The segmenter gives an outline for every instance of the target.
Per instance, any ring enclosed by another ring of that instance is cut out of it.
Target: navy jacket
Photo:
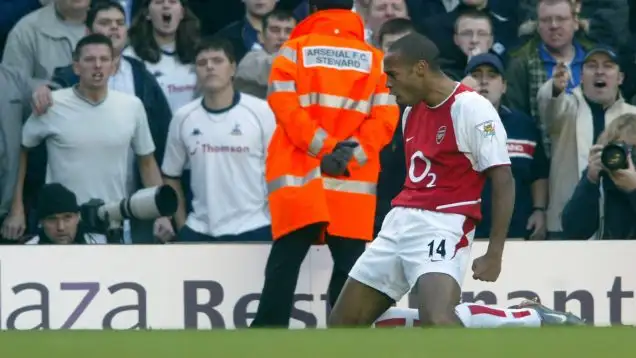
[[[587,179],[587,171],[586,169],[571,198],[564,208],[561,218],[564,238],[585,240],[591,237],[599,230],[600,222],[601,193],[599,184],[594,184]],[[603,172],[601,178],[604,196],[602,205],[604,210],[603,231],[601,237],[603,239],[621,240],[626,239],[636,239],[636,191],[626,193],[616,187],[611,179]]]
[[[549,163],[542,142],[540,132],[531,118],[524,113],[501,106],[499,110],[500,116],[508,137],[507,147],[511,161],[511,168],[515,182],[515,199],[514,210],[509,229],[509,238],[527,238],[530,233],[526,228],[528,220],[533,211],[532,185],[536,180],[549,178]],[[492,193],[491,184],[487,180],[482,193],[482,220],[476,229],[475,238],[485,238],[489,237],[492,219],[491,210],[491,197]]]

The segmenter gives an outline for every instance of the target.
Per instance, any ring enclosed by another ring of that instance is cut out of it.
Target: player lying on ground
[[[469,303],[458,306],[460,312],[456,312],[462,318],[462,322],[468,322],[467,327],[474,328],[522,327],[539,327],[545,325],[561,325],[569,321],[571,323],[581,322],[575,318],[568,318],[572,314],[568,313],[563,313],[551,310],[540,304],[538,300],[526,300],[519,305],[510,307],[509,309],[504,310],[481,304],[475,303]],[[376,328],[393,327],[420,327],[419,313],[417,309],[392,307],[380,316],[372,326]]]
[[[434,325],[476,327],[496,327],[510,322],[510,317],[517,317],[521,326],[537,326],[543,323],[574,324],[583,322],[572,315],[550,311],[536,303],[534,308],[519,312],[512,309],[499,309],[500,315],[488,315],[489,319],[480,319],[479,306],[460,304],[461,284],[470,255],[475,225],[480,219],[480,198],[486,178],[492,182],[492,225],[487,253],[473,262],[473,279],[494,282],[500,274],[503,251],[514,203],[514,185],[507,148],[507,136],[496,110],[489,101],[469,88],[446,77],[439,68],[437,47],[427,38],[419,34],[410,34],[395,42],[385,55],[384,68],[388,78],[388,86],[399,104],[408,105],[403,118],[403,127],[408,174],[403,190],[393,201],[394,208],[387,215],[378,236],[357,261],[329,317],[329,326],[369,326],[413,288],[417,288],[419,303],[419,318],[422,326]]]

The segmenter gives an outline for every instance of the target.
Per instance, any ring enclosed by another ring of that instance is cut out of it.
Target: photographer
[[[79,212],[80,208],[77,202],[76,195],[67,188],[58,183],[52,183],[42,186],[40,194],[37,209],[37,213],[40,226],[38,230],[38,235],[29,240],[24,244],[107,244],[106,236],[98,234],[93,234],[85,232],[81,224]]]
[[[589,238],[604,239],[636,239],[636,172],[635,168],[636,156],[636,114],[624,114],[614,120],[600,137],[598,143],[591,148],[588,161],[588,166],[576,188],[573,195],[565,207],[561,218],[564,236],[568,239],[585,239]]]

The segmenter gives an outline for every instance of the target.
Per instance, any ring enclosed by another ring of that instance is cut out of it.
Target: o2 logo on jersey
[[[425,180],[429,181],[426,185],[427,188],[432,188],[436,186],[436,174],[431,172],[431,162],[421,151],[417,151],[410,157],[409,174],[409,179],[414,183],[419,183]],[[424,168],[423,172],[416,176],[415,170],[417,162],[424,162]]]

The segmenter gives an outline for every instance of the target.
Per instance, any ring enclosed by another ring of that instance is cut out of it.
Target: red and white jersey
[[[497,111],[487,99],[462,84],[458,84],[454,92],[444,101],[435,107],[430,107],[423,103],[407,108],[403,116],[403,127],[407,165],[407,177],[402,191],[392,202],[393,206],[417,208],[432,211],[460,214],[476,220],[481,220],[480,201],[482,191],[486,178],[482,172],[494,166],[511,165],[507,148],[507,136]]]

